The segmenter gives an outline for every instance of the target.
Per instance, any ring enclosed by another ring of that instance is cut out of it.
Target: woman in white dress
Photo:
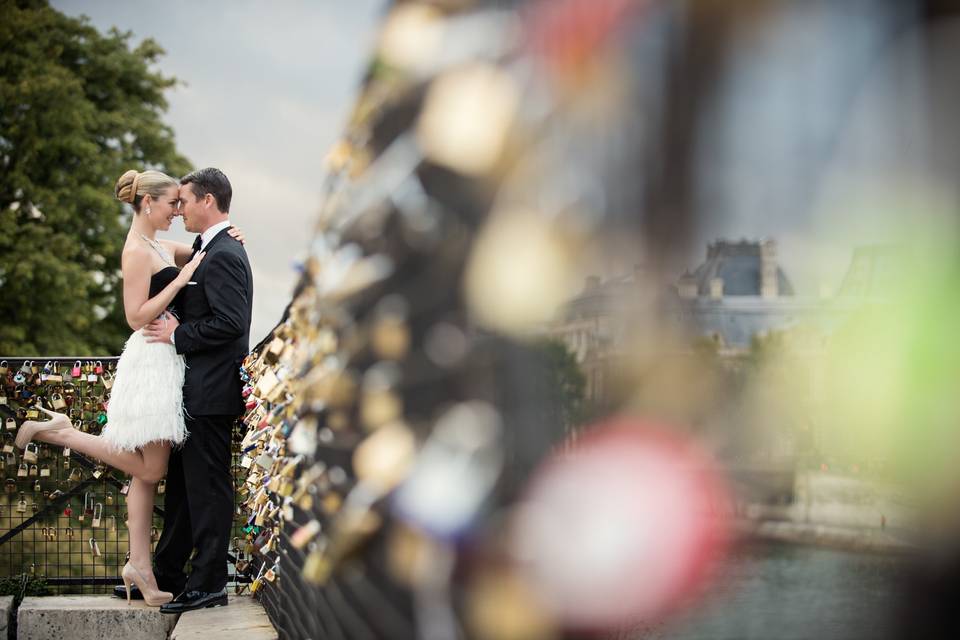
[[[101,435],[96,436],[74,429],[68,416],[39,407],[53,418],[47,422],[25,421],[17,432],[16,443],[22,450],[33,439],[65,447],[94,457],[133,476],[127,495],[129,542],[129,559],[121,572],[130,602],[130,583],[135,582],[149,606],[159,606],[173,599],[174,594],[159,590],[153,575],[150,548],[150,533],[156,486],[166,473],[171,447],[180,445],[188,435],[184,425],[182,399],[185,361],[170,344],[148,343],[140,330],[155,319],[175,311],[178,293],[188,284],[205,253],[193,254],[191,246],[155,238],[157,231],[167,231],[179,211],[179,181],[158,171],[138,172],[130,169],[116,183],[115,194],[119,200],[131,204],[135,212],[122,253],[123,300],[126,319],[134,333],[129,338],[119,361],[107,411],[107,423]],[[231,228],[231,235],[242,240],[242,234]]]

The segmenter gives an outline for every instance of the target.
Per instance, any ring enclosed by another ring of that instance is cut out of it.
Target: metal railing
[[[0,484],[0,576],[27,574],[41,578],[55,591],[74,593],[100,593],[122,582],[118,574],[125,561],[128,544],[125,503],[126,475],[85,455],[43,443],[36,443],[25,452],[15,448],[16,422],[4,420],[0,428]],[[97,435],[106,423],[106,408],[118,357],[0,357],[0,403],[12,408],[20,418],[42,417],[33,407],[39,397],[45,406],[68,414],[78,429]],[[152,539],[155,544],[162,526],[165,481],[160,482],[154,512]],[[249,581],[235,572],[235,547],[229,555],[230,582],[237,588]],[[234,476],[240,484],[244,475],[234,446]],[[235,429],[235,444],[240,439],[239,424]],[[235,536],[240,536],[240,521],[236,521]]]

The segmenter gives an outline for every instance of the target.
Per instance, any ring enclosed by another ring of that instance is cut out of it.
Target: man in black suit
[[[218,169],[206,168],[192,172],[181,179],[180,208],[186,230],[199,233],[193,249],[206,254],[181,296],[181,320],[154,321],[145,332],[151,342],[171,341],[187,361],[183,394],[188,437],[182,449],[172,449],[168,467],[163,531],[155,549],[155,574],[160,588],[180,595],[160,608],[163,613],[178,613],[205,607],[226,605],[227,556],[234,511],[234,495],[231,468],[231,428],[244,409],[240,366],[248,351],[253,289],[251,268],[242,244],[227,233],[232,189],[226,176]],[[184,574],[184,565],[196,547],[189,576]]]

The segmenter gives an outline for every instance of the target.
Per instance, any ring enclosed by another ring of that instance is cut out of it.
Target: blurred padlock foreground
[[[723,555],[739,535],[892,554],[956,548],[954,458],[958,432],[951,391],[957,365],[950,331],[956,286],[957,131],[949,119],[958,97],[948,74],[957,52],[955,6],[948,2],[667,2],[615,0],[552,0],[539,2],[398,2],[390,7],[345,136],[329,156],[321,210],[304,275],[281,325],[247,361],[252,385],[272,375],[281,389],[252,395],[249,455],[269,453],[249,484],[250,516],[281,542],[263,564],[279,567],[280,582],[265,585],[264,598],[292,636],[328,631],[403,637],[548,638],[608,633],[649,638],[689,617],[709,604],[711,591],[736,592],[741,554]],[[946,592],[929,585],[929,617],[898,613],[914,594],[887,578],[912,566],[892,560],[874,573],[873,594],[824,624],[825,637],[902,635],[953,619],[936,608]],[[720,633],[771,638],[777,613],[731,608]],[[337,618],[339,598],[349,598],[365,616]],[[285,467],[290,492],[273,493],[268,480]]]

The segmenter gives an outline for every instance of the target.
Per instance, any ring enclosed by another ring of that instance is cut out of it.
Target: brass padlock
[[[51,404],[54,410],[61,411],[67,408],[67,404],[62,394],[60,393],[53,393],[51,396]]]
[[[31,442],[27,444],[23,454],[23,459],[25,463],[32,464],[36,464],[38,460],[39,449],[36,443]]]

